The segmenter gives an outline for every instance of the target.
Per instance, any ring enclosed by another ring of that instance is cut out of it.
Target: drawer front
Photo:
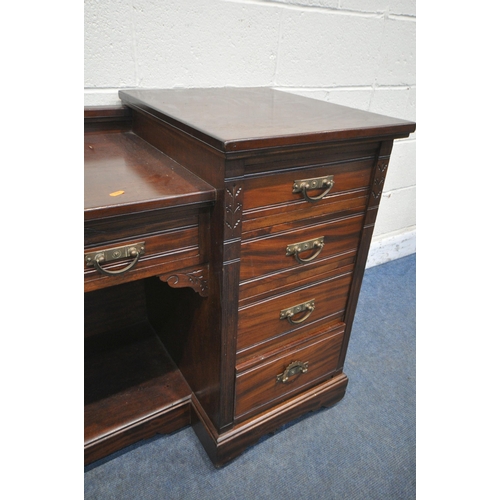
[[[89,291],[164,273],[174,269],[180,269],[201,263],[199,244],[199,232],[198,227],[189,227],[179,230],[147,236],[143,236],[122,241],[85,248],[84,253],[84,276],[85,290]],[[128,250],[132,248],[140,251],[139,256]]]
[[[331,332],[318,340],[294,351],[273,358],[248,370],[236,375],[235,397],[235,418],[247,416],[274,404],[302,390],[331,376],[337,369],[343,334],[343,330],[338,333],[332,334]]]
[[[316,264],[327,258],[353,250],[357,249],[365,215],[356,216],[320,224],[312,225],[272,235],[267,237],[243,241],[241,248],[240,281],[244,282],[257,277],[293,269],[299,272],[306,267]]]
[[[198,226],[199,220],[208,210],[195,207],[182,207],[176,208],[133,213],[120,216],[107,217],[85,221],[84,230],[84,245],[86,249],[94,247],[107,245],[122,241],[126,242],[133,239],[139,239],[145,236],[178,231]]]
[[[348,273],[308,286],[243,307],[239,308],[239,317],[237,343],[237,351],[239,352],[252,346],[278,338],[300,328],[314,329],[324,327],[325,322],[337,323],[342,321],[342,313],[345,308],[352,278],[352,274]],[[294,314],[290,317],[283,316],[282,312],[293,309]],[[302,312],[297,312],[298,305],[306,304]],[[310,301],[314,301],[312,307]]]
[[[353,272],[356,259],[357,248],[329,258],[322,259],[293,268],[293,267],[275,274],[271,274],[241,283],[239,289],[239,305],[242,307],[256,301],[271,297],[273,295],[283,294],[292,289],[303,287],[314,281],[321,281],[337,275]]]
[[[368,192],[373,164],[373,158],[336,165],[329,165],[316,168],[305,169],[267,176],[246,179],[245,184],[245,199],[242,228],[243,234],[257,231],[261,228],[284,222],[337,213],[344,214],[363,212],[367,204],[368,198]],[[303,183],[314,185],[317,180],[318,189],[305,189],[301,191],[298,187]],[[323,184],[323,180],[327,180],[330,175],[333,180],[333,185],[329,188],[327,183]],[[316,198],[316,201],[306,199],[306,195],[310,198]]]

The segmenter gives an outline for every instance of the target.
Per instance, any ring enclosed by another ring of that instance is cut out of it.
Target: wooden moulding
[[[269,147],[284,147],[289,145],[370,139],[404,137],[415,130],[415,124],[410,122],[303,97],[268,88],[227,88],[197,89],[145,90],[141,89],[121,90],[118,95],[124,103],[160,120],[221,152],[250,154],[254,156],[253,150]],[[204,112],[200,113],[201,106]]]
[[[124,106],[119,105],[117,106],[106,106],[84,107],[84,127],[85,133],[90,132],[117,131],[125,131],[130,130],[132,122],[131,119],[132,115],[130,109]]]
[[[348,379],[343,372],[328,380],[289,400],[242,423],[235,426],[230,431],[218,434],[195,397],[192,400],[192,424],[193,428],[215,466],[220,467],[226,464],[256,443],[262,436],[274,432],[287,423],[309,412],[334,405],[342,399],[346,390]]]
[[[215,189],[168,156],[161,152],[132,132],[102,132],[97,134],[86,134],[84,144],[85,178],[85,204],[84,217],[86,221],[125,214],[125,215],[157,209],[173,208],[177,209],[183,206],[196,206],[200,207],[210,205],[215,201]]]

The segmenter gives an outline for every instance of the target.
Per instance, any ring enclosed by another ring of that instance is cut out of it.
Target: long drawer
[[[84,274],[85,292],[168,272],[175,269],[181,269],[202,263],[203,259],[202,255],[203,251],[200,247],[202,240],[201,220],[204,216],[202,210],[191,210],[187,213],[179,214],[174,211],[160,211],[156,214],[150,214],[151,222],[141,225],[142,214],[135,214],[129,217],[114,217],[86,222],[86,235],[84,253]]]
[[[261,234],[263,228],[286,222],[326,215],[364,212],[368,199],[368,187],[370,183],[373,161],[372,157],[340,164],[334,164],[289,171],[271,176],[264,176],[246,179],[242,229],[244,239],[247,232],[254,236]]]
[[[254,414],[291,395],[331,376],[337,370],[338,361],[343,338],[343,327],[326,334],[307,344],[293,351],[280,354],[267,360],[260,364],[240,373],[236,373],[235,402],[235,417],[247,416],[250,412]]]
[[[257,302],[239,309],[239,315],[237,345],[237,353],[252,346],[272,340],[298,329],[305,328],[312,331],[316,328],[324,327],[325,322],[331,322],[332,325],[343,320],[341,314],[345,308],[352,278],[351,272],[339,276],[335,276],[318,283],[301,288]]]
[[[329,258],[320,258],[309,263],[303,264],[299,267],[292,267],[273,274],[270,274],[240,283],[239,292],[239,305],[242,307],[259,300],[263,300],[273,295],[281,294],[295,288],[300,288],[314,281],[320,281],[338,275],[347,273],[353,271],[357,252],[357,248],[352,249]]]
[[[266,237],[243,241],[241,247],[240,283],[254,278],[293,269],[299,273],[304,267],[327,258],[357,249],[365,215],[359,215],[332,221],[301,227],[296,226],[294,230],[281,232]]]

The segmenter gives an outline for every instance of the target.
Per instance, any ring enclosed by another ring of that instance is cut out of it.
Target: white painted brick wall
[[[416,121],[416,0],[168,0],[85,0],[85,105],[118,104],[118,89],[135,87],[150,88],[240,86],[268,86],[310,97],[400,118]],[[396,141],[381,204],[368,266],[415,252],[416,205],[416,133],[407,139]]]

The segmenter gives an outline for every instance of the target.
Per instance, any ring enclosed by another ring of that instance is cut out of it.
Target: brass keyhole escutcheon
[[[295,361],[287,366],[285,370],[282,374],[277,375],[277,382],[285,383],[288,382],[289,378],[295,375],[305,373],[308,371],[309,362]]]

